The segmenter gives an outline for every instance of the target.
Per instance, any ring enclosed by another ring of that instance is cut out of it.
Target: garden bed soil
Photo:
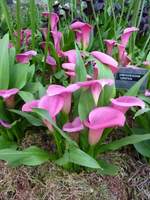
[[[146,200],[150,199],[150,167],[145,161],[141,161],[136,152],[129,147],[119,152],[114,152],[105,154],[103,158],[119,166],[120,170],[118,175],[114,176],[106,176],[102,175],[97,172],[88,172],[84,171],[77,173],[69,172],[61,168],[50,162],[37,167],[25,167],[25,166],[14,168],[9,167],[4,161],[0,161],[0,200]],[[42,134],[38,134],[28,135],[23,141],[22,146],[24,148],[28,146],[33,145],[42,146],[42,142],[45,144],[44,148],[48,150],[51,144],[46,142],[45,138],[41,137]]]

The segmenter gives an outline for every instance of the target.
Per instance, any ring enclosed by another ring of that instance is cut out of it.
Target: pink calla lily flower
[[[53,13],[47,12],[42,12],[42,16],[47,17],[47,18],[50,17],[51,25],[51,31],[57,31],[57,25],[59,21],[59,16],[57,14],[52,12]]]
[[[135,27],[128,27],[130,28],[126,28],[123,33],[121,37],[121,44],[126,47],[128,43],[130,37],[132,33],[138,31],[139,29]]]
[[[16,60],[20,63],[25,64],[29,63],[29,62],[32,57],[37,55],[37,52],[33,50],[32,50],[19,54],[16,55]]]
[[[38,108],[39,100],[32,100],[34,101],[26,102],[22,107],[22,111],[25,112],[32,112],[33,107],[34,108]]]
[[[84,127],[79,117],[77,117],[71,122],[66,123],[63,127],[63,131],[71,133],[74,132],[78,132],[84,129]]]
[[[150,61],[144,61],[143,63],[146,67],[150,67]]]
[[[73,63],[76,64],[76,51],[77,50],[73,49],[65,52],[63,52],[64,57],[67,57],[69,63]]]
[[[63,112],[64,111],[67,115],[70,111],[71,107],[71,103],[72,93],[79,89],[79,86],[76,84],[72,84],[65,88],[65,87],[60,85],[56,85],[52,84],[54,85],[50,85],[47,90],[47,95],[52,97],[53,96],[60,97],[58,96],[63,96],[64,100]]]
[[[146,90],[145,92],[145,96],[150,97],[150,90]]]
[[[4,127],[5,128],[9,128],[7,129],[11,128],[11,125],[5,121],[0,119],[0,126]]]
[[[111,56],[112,56],[113,47],[115,46],[117,42],[114,40],[104,40],[106,45],[107,51],[106,53]]]
[[[0,96],[3,97],[4,100],[6,100],[13,96],[19,92],[19,89],[15,88],[11,89],[5,90],[0,90]]]
[[[15,104],[15,96],[19,91],[19,89],[15,88],[11,89],[5,90],[0,90],[0,95],[4,100],[8,108],[13,108]]]
[[[25,43],[27,47],[29,44],[32,33],[33,32],[29,29],[25,29],[24,31],[25,37]]]
[[[86,49],[88,46],[90,41],[90,37],[93,27],[90,25],[89,24],[78,21],[75,22],[70,25],[70,27],[71,29],[76,32],[76,38],[78,43],[82,43],[83,44],[83,48]]]
[[[25,112],[32,112],[32,109],[35,108],[40,108],[48,111],[49,114],[54,121],[55,121],[56,115],[61,111],[64,104],[64,98],[61,96],[51,96],[53,97],[48,96],[44,96],[39,100],[34,100],[30,102],[25,103],[22,108],[22,111]],[[48,128],[51,132],[53,132],[53,128],[51,124],[46,120],[43,120],[43,122]]]
[[[51,13],[50,17],[51,23],[51,31],[57,31],[57,27],[59,20],[59,16],[55,13]]]
[[[40,30],[43,36],[43,39],[46,41],[47,36],[48,32],[48,28],[40,28]]]
[[[60,45],[62,37],[62,33],[61,32],[51,31],[52,36],[54,41],[54,46],[56,50],[56,51],[60,57],[61,56],[62,56],[63,53],[62,52]]]
[[[75,68],[76,64],[72,63],[63,63],[62,66],[62,68],[67,70],[70,71],[74,72],[75,70]]]
[[[127,66],[131,61],[131,60],[127,54],[126,49],[125,51],[125,46],[121,44],[118,44],[119,58],[119,63],[124,66]]]
[[[64,98],[61,96],[49,96],[45,95],[47,96],[43,96],[40,100],[38,104],[38,107],[43,109],[47,110],[52,118],[56,117],[57,114],[62,110],[64,103]]]
[[[96,106],[98,102],[98,101],[101,91],[104,87],[106,85],[111,85],[115,82],[113,80],[109,79],[103,79],[99,80],[94,80],[82,82],[78,82],[77,84],[82,88],[90,88],[91,90],[91,92],[93,96]]]
[[[92,111],[90,113],[88,119],[84,123],[85,126],[89,128],[89,141],[90,145],[94,145],[97,144],[101,137],[105,128],[112,128],[118,126],[123,127],[125,123],[125,115],[121,112],[120,111],[110,107],[99,107],[101,108],[96,108]]]
[[[111,71],[114,73],[116,73],[117,72],[119,68],[118,67],[118,62],[110,56],[104,53],[98,51],[94,51],[90,53],[92,54],[91,55],[102,63],[110,67]]]
[[[51,66],[54,67],[56,67],[56,61],[52,56],[48,55],[46,59],[46,63]]]
[[[120,97],[116,99],[111,99],[111,104],[112,102],[111,106],[116,109],[124,113],[126,113],[130,107],[137,106],[143,108],[141,109],[145,108],[145,106],[144,102],[140,99],[136,97],[132,96],[124,96]]]

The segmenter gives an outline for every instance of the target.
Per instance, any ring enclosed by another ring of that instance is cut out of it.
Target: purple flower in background
[[[11,89],[5,90],[0,90],[0,95],[4,100],[4,101],[6,104],[8,108],[13,108],[15,105],[15,96],[19,91],[19,89],[15,88]]]
[[[112,56],[113,47],[116,45],[116,41],[114,40],[104,40],[106,45],[107,51],[106,53],[111,56]]]
[[[0,126],[4,127],[5,128],[11,128],[11,125],[5,121],[0,119]]]
[[[32,57],[37,55],[37,52],[33,50],[32,50],[22,53],[16,55],[16,60],[20,63],[25,64],[29,63],[29,62]]]

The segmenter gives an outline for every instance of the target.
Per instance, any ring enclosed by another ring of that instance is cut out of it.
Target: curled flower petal
[[[50,17],[51,23],[51,31],[57,31],[57,25],[59,21],[59,18],[57,14],[55,13],[51,13]]]
[[[68,58],[68,62],[70,63],[74,63],[75,65],[76,61],[76,50],[72,49],[74,50],[70,50],[62,53],[64,54],[63,55]]]
[[[146,90],[145,92],[145,96],[149,97],[150,95],[150,90]]]
[[[91,55],[102,63],[109,66],[112,72],[115,73],[118,71],[118,62],[110,56],[104,53],[97,51],[93,51],[91,54]]]
[[[110,107],[99,107],[101,108],[96,108],[92,111],[90,113],[88,119],[84,121],[84,125],[89,128],[89,143],[92,145],[96,144],[99,140],[105,128],[110,128],[118,126],[124,126],[125,122],[125,115],[121,112],[120,111]]]
[[[29,60],[33,57],[31,56],[36,56],[37,54],[37,52],[33,50],[32,50],[19,54],[16,55],[16,60],[20,63],[24,64],[29,63]]]
[[[5,100],[18,93],[19,91],[19,89],[15,88],[11,89],[5,90],[0,90],[0,96],[4,98]]]
[[[117,42],[114,40],[104,40],[106,45],[107,50],[107,54],[111,56],[112,54],[113,47],[114,47]]]
[[[42,32],[43,40],[46,40],[48,32],[48,28],[40,28],[41,34]]]
[[[56,61],[52,56],[48,55],[46,59],[46,63],[52,66],[56,66]]]
[[[75,21],[77,22],[72,23],[70,26],[71,29],[76,32],[76,38],[78,43],[82,43],[83,44],[83,48],[85,49],[87,48],[90,41],[90,36],[93,28],[90,24],[81,22],[79,21]]]
[[[39,100],[32,100],[34,101],[26,102],[22,107],[22,111],[25,112],[32,112],[33,107],[34,108],[38,108]]]
[[[140,108],[145,108],[145,106],[144,102],[140,99],[136,97],[132,96],[123,96],[121,97],[120,97],[116,99],[111,99],[112,106],[111,104],[111,106],[116,109],[122,111],[120,112],[126,113],[130,107],[137,106],[142,107]]]
[[[100,80],[93,80],[82,82],[78,82],[77,84],[81,87],[86,88],[90,88],[94,98],[96,104],[97,104],[99,97],[99,96],[101,92],[101,91],[105,85],[111,85],[115,82],[111,79],[102,79]]]
[[[0,126],[3,126],[5,128],[11,128],[11,125],[5,121],[0,119]]]
[[[67,123],[63,126],[63,130],[70,133],[75,132],[76,132],[80,131],[84,129],[84,127],[79,117],[77,117],[71,122]]]
[[[54,45],[57,53],[58,53],[59,56],[62,56],[62,52],[60,46],[61,41],[62,37],[62,33],[60,32],[55,31],[51,31],[52,36],[54,41]]]
[[[128,27],[130,28],[126,28],[123,33],[121,37],[121,44],[124,46],[126,46],[128,43],[130,37],[132,33],[138,31],[139,29],[135,27]]]
[[[87,121],[85,121],[85,126],[86,126],[91,129],[101,129],[110,128],[116,126],[123,126],[125,122],[125,118],[124,114],[120,111],[114,108],[108,107],[99,107],[101,108],[96,108],[92,111],[90,113]]]
[[[51,96],[53,97],[48,96],[44,96],[39,100],[38,107],[44,109],[48,111],[50,116],[53,118],[54,117],[60,112],[63,107],[64,103],[64,98],[60,96]]]
[[[75,71],[75,68],[76,64],[72,63],[63,63],[62,66],[62,68],[70,71]]]

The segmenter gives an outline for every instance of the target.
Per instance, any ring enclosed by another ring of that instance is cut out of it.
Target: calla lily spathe
[[[104,40],[106,45],[107,50],[106,53],[111,56],[112,56],[113,47],[115,46],[117,42],[114,40]]]
[[[73,23],[70,26],[70,27],[74,32],[75,30],[76,35],[76,39],[78,43],[83,45],[83,49],[86,49],[88,46],[90,41],[90,37],[93,29],[93,27],[87,23],[79,22],[81,21],[77,21]]]
[[[130,27],[126,28],[123,32],[123,33],[121,37],[121,44],[126,47],[128,43],[130,37],[133,32],[137,32],[139,29],[135,27]]]
[[[121,111],[114,109],[116,108],[106,107],[99,107],[101,108],[96,108],[90,112],[90,113],[87,120],[85,120],[84,125],[89,128],[89,143],[90,145],[94,145],[97,144],[101,137],[105,128],[111,128],[119,126],[120,127],[124,126],[125,122],[125,116]]]
[[[33,50],[32,50],[22,53],[16,55],[16,60],[20,63],[25,64],[29,63],[29,62],[32,57],[37,55],[37,52]]]
[[[127,112],[129,108],[133,107],[135,106],[143,108],[141,109],[145,108],[145,103],[140,99],[136,97],[132,96],[122,96],[120,97],[115,99],[111,99],[111,104],[112,102],[111,106],[116,109],[124,113],[126,113]]]
[[[110,56],[104,53],[98,51],[94,51],[90,53],[92,54],[91,55],[102,63],[106,65],[111,69],[112,73],[116,73],[117,72],[119,68],[118,67],[118,62]]]

